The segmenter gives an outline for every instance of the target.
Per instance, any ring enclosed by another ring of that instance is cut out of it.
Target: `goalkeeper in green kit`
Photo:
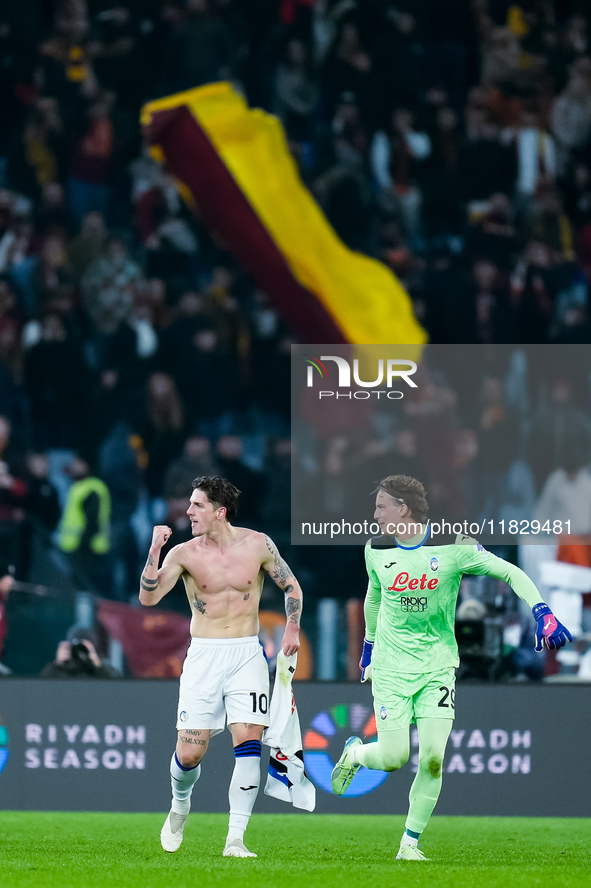
[[[427,517],[428,506],[423,485],[409,476],[395,475],[385,478],[377,489],[375,517],[382,534],[366,543],[365,556],[369,581],[365,604],[366,638],[360,665],[363,682],[371,676],[378,741],[365,745],[359,737],[350,737],[331,775],[334,794],[343,795],[361,766],[384,771],[397,771],[409,760],[409,725],[416,722],[419,740],[419,767],[409,794],[410,807],[397,859],[420,861],[428,860],[416,844],[434,809],[441,790],[443,760],[454,717],[455,695],[455,668],[460,664],[454,630],[456,602],[462,574],[488,575],[506,582],[531,608],[537,622],[535,650],[542,651],[544,642],[549,649],[561,647],[573,638],[541,598],[536,586],[521,569],[487,551],[471,536],[434,536]]]

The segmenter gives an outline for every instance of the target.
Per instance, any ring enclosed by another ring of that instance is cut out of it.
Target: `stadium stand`
[[[280,117],[301,177],[346,246],[384,262],[409,292],[416,317],[434,344],[536,344],[572,346],[591,342],[591,44],[589,7],[574,0],[446,0],[280,0],[133,0],[117,7],[106,0],[35,0],[0,10],[0,537],[20,581],[76,589],[55,541],[55,495],[65,507],[67,487],[63,469],[81,454],[108,486],[111,499],[108,597],[126,603],[134,590],[151,523],[184,521],[176,482],[195,459],[235,469],[247,493],[245,520],[254,526],[278,528],[274,536],[308,592],[309,612],[323,595],[344,599],[363,595],[365,580],[359,550],[323,552],[289,545],[288,504],[278,510],[277,497],[288,493],[289,347],[298,339],[278,309],[217,237],[183,202],[173,180],[148,154],[141,141],[140,108],[161,96],[221,80],[230,81],[250,103]],[[590,462],[590,382],[567,370],[552,389],[550,368],[533,378],[533,360],[512,349],[471,381],[472,395],[458,406],[450,395],[463,368],[449,366],[434,376],[426,397],[443,405],[436,416],[410,408],[402,424],[383,433],[376,427],[345,445],[317,418],[315,459],[304,467],[318,493],[330,502],[332,478],[352,469],[371,484],[393,456],[424,476],[437,501],[460,513],[466,505],[466,478],[477,464],[482,483],[471,486],[474,509],[501,515],[508,502],[528,516],[549,475],[560,468],[543,408],[552,403],[577,427],[577,472]],[[7,602],[9,630],[5,658],[26,672],[14,649],[37,622],[15,591]],[[38,652],[47,662],[71,619],[56,620]],[[46,456],[48,468],[37,477],[30,464],[33,455]],[[264,606],[282,608],[269,589]],[[445,456],[459,469],[446,472]],[[540,431],[550,442],[542,454]]]

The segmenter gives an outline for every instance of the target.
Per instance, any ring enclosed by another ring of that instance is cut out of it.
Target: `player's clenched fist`
[[[152,548],[161,549],[169,539],[172,533],[171,527],[162,525],[160,526],[154,526],[151,547]]]

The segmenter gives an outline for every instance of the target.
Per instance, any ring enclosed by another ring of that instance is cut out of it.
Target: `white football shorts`
[[[177,729],[210,730],[212,736],[223,731],[226,724],[241,723],[269,726],[269,671],[262,644],[258,635],[240,638],[213,639],[192,637],[180,679],[179,700],[177,718]]]

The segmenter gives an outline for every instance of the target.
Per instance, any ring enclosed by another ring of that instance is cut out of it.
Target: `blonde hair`
[[[429,509],[425,489],[421,482],[407,475],[390,475],[383,479],[374,492],[382,490],[391,497],[407,505],[411,516],[416,522],[426,523]]]

